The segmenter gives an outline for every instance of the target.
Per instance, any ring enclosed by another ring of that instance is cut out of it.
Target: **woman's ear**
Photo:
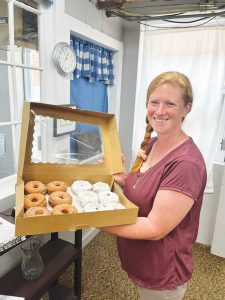
[[[188,113],[189,113],[192,107],[192,103],[190,102],[189,101],[185,107],[186,111],[185,117]]]

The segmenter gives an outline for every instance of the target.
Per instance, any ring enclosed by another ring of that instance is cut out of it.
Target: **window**
[[[14,1],[0,0],[0,82],[1,80],[0,91],[1,106],[0,115],[0,185],[4,184],[5,187],[8,178],[11,187],[7,194],[13,194],[14,186],[16,176],[19,147],[19,141],[22,116],[22,107],[24,101],[40,101],[40,81],[41,71],[39,59],[39,21],[40,11],[37,2],[33,0]],[[3,193],[3,197],[8,195]]]

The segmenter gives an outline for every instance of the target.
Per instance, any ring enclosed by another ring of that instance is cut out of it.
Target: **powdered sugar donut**
[[[92,191],[84,191],[79,193],[77,199],[81,207],[85,207],[88,203],[98,203],[98,197],[97,193],[96,193]]]
[[[103,205],[100,205],[102,204],[95,202],[97,203],[89,203],[85,205],[83,210],[85,211],[83,212],[90,212],[99,211],[104,209]]]
[[[114,210],[125,209],[125,207],[120,203],[106,203],[104,206],[104,210]]]
[[[96,183],[92,185],[92,189],[93,191],[98,193],[104,191],[110,191],[110,187],[107,183],[101,182],[96,182]]]
[[[99,193],[98,192],[98,197],[101,204],[106,205],[110,203],[119,203],[119,198],[117,194],[113,192],[108,191],[104,191]]]
[[[92,184],[90,182],[83,180],[77,180],[73,182],[71,186],[71,189],[73,193],[78,195],[80,193],[78,192],[86,191],[90,191],[92,187]]]

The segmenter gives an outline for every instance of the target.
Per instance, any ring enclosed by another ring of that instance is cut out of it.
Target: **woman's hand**
[[[137,152],[139,153],[136,155],[140,158],[141,158],[145,161],[147,157],[145,150],[141,149]]]

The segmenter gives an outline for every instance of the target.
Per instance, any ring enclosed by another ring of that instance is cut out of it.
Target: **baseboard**
[[[99,229],[93,228],[91,229],[86,229],[82,230],[82,248],[86,246],[97,234],[99,231]],[[72,231],[68,232],[68,231],[66,232],[61,232],[59,233],[59,237],[71,243],[74,243],[74,232]]]
[[[82,247],[84,247],[98,234],[100,230],[95,228],[91,229],[90,229],[85,232],[85,234],[83,234],[82,241]]]

